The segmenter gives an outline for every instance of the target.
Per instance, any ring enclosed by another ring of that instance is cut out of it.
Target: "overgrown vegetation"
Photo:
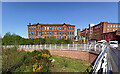
[[[73,41],[69,39],[65,40],[67,39],[60,39],[58,40],[54,38],[56,37],[52,36],[49,38],[41,38],[31,39],[27,39],[23,38],[20,36],[15,34],[11,34],[9,31],[8,34],[7,32],[5,36],[4,34],[4,37],[2,39],[2,45],[25,45],[23,44],[28,45],[42,44],[69,44],[73,43]]]
[[[51,56],[50,52],[47,50],[42,50],[36,51],[36,50],[32,52],[26,52],[22,50],[23,51],[19,51],[15,48],[10,48],[6,49],[3,49],[2,58],[3,58],[2,63],[2,71],[3,73],[12,72],[84,72],[88,66],[88,64],[80,60],[68,58],[55,56]]]
[[[49,72],[49,68],[51,64],[51,60],[49,59],[51,56],[48,50],[44,50],[36,51],[36,50],[32,52],[19,51],[15,48],[11,48],[7,49],[3,49],[2,58],[3,58],[2,63],[2,71],[5,72]]]

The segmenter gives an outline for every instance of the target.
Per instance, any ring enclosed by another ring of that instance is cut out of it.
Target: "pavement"
[[[110,48],[111,60],[111,61],[113,72],[119,72],[120,74],[120,50],[118,49]]]

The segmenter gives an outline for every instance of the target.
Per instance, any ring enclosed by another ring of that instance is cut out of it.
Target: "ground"
[[[88,68],[89,64],[77,59],[73,59],[69,58],[56,56],[53,56],[49,59],[53,59],[56,61],[52,62],[52,66],[50,68],[50,72],[83,72]]]

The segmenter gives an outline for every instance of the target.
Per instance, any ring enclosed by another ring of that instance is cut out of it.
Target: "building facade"
[[[92,39],[103,40],[103,36],[109,33],[109,32],[111,35],[115,35],[112,33],[112,34],[110,32],[115,32],[115,31],[118,31],[118,29],[120,28],[120,23],[108,23],[108,22],[100,22],[99,24],[95,25],[94,24],[89,24],[89,28],[85,30],[84,29],[82,31],[79,31],[80,33],[79,34],[80,34],[80,36],[85,36],[85,41]],[[104,38],[106,40],[108,41],[108,39]],[[117,36],[119,36],[118,34]],[[115,38],[113,38],[114,40]],[[86,36],[85,35],[86,35]],[[114,36],[113,36],[114,37]],[[110,40],[111,40],[111,39]]]
[[[28,29],[28,37],[32,39],[35,38],[49,38],[50,36],[54,36],[56,40],[57,39],[63,39],[61,38],[68,39],[68,38],[72,40],[73,40],[75,35],[75,26],[73,25],[63,23],[65,24],[41,24],[39,23],[30,25],[32,24],[30,23],[29,22]]]

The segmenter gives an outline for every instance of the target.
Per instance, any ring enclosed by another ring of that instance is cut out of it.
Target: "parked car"
[[[114,48],[118,48],[118,41],[109,41],[109,43],[110,47]]]

